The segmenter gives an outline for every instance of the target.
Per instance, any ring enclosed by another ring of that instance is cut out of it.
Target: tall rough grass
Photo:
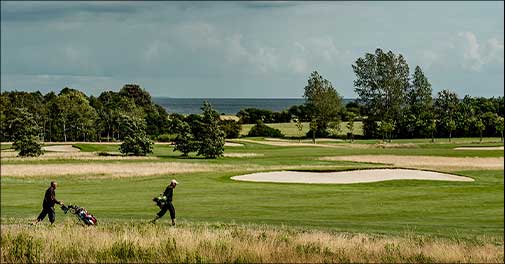
[[[303,231],[286,228],[275,228],[262,226],[183,224],[175,228],[168,226],[164,221],[156,225],[141,223],[103,224],[96,227],[83,227],[69,221],[64,224],[55,226],[31,226],[15,224],[2,226],[1,237],[1,263],[22,262],[26,263],[37,262],[81,263],[98,262],[135,262],[140,263],[157,262],[221,263],[225,262],[316,263],[330,262],[417,263],[449,263],[460,262],[499,263],[503,262],[503,242],[497,243],[490,240],[460,241],[417,236],[385,237],[366,235],[355,235],[317,231]]]

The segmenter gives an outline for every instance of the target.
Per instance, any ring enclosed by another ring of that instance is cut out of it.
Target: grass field
[[[273,128],[279,129],[286,137],[296,137],[305,136],[308,131],[310,127],[308,122],[302,122],[303,127],[301,132],[297,129],[296,123],[293,122],[289,123],[267,123],[267,125]],[[362,126],[362,122],[356,121],[354,124],[354,135],[363,135]],[[250,129],[255,125],[253,124],[243,124],[240,134],[244,136],[248,134]],[[340,127],[339,135],[346,135],[349,131],[347,128],[347,122],[341,122]]]
[[[163,191],[170,179],[175,178],[180,182],[174,193],[174,203],[181,226],[170,232],[194,232],[195,239],[201,239],[196,227],[201,225],[220,226],[228,233],[239,227],[253,233],[279,228],[292,235],[301,232],[321,232],[322,237],[348,233],[352,236],[379,237],[401,242],[393,244],[403,248],[411,242],[408,237],[413,235],[451,247],[472,248],[466,244],[480,247],[481,253],[488,252],[489,259],[478,258],[483,262],[502,262],[503,251],[504,213],[504,170],[450,170],[455,174],[472,177],[476,182],[444,182],[407,180],[345,185],[293,184],[238,182],[229,179],[233,176],[253,172],[285,169],[312,170],[343,170],[361,168],[385,167],[389,165],[343,161],[321,160],[322,157],[357,155],[384,155],[448,157],[503,157],[503,150],[453,150],[460,146],[503,146],[499,138],[486,138],[483,144],[476,144],[477,138],[455,139],[453,144],[437,139],[438,144],[428,144],[429,140],[398,140],[399,146],[392,148],[383,148],[373,145],[379,141],[358,141],[354,144],[334,142],[324,143],[335,147],[289,146],[274,146],[245,141],[241,147],[226,147],[225,153],[262,154],[255,156],[222,158],[214,160],[206,160],[198,157],[182,158],[168,145],[155,145],[153,156],[157,159],[139,160],[85,160],[60,158],[56,159],[2,159],[1,202],[2,241],[16,238],[28,240],[42,237],[39,231],[56,230],[59,239],[64,239],[70,216],[63,215],[57,208],[57,228],[53,229],[44,226],[30,228],[23,225],[36,217],[39,212],[44,192],[50,180],[58,180],[57,197],[67,203],[75,203],[90,210],[103,225],[99,230],[103,233],[111,232],[104,248],[111,249],[116,242],[129,241],[135,243],[135,239],[120,240],[127,234],[119,232],[134,221],[134,228],[150,232],[144,225],[158,211],[151,199]],[[305,242],[291,244],[293,259],[318,262],[344,260],[351,256],[345,250],[338,254],[339,246],[329,246],[329,257],[324,258],[324,245],[335,242],[324,242],[314,249],[303,250]],[[403,262],[455,262],[441,256],[433,256],[420,249],[417,261],[410,255],[401,256],[385,249],[384,242],[380,247],[383,253],[374,256],[392,257],[390,261],[365,255],[353,261],[362,262],[400,262],[404,256]],[[240,257],[237,248],[228,250],[229,259],[202,253],[200,261],[236,261],[255,262],[276,260],[250,252]],[[93,144],[75,144],[82,152],[117,151],[117,145]],[[81,173],[69,173],[50,177],[66,166],[75,166]],[[118,177],[117,167],[127,167],[124,177]],[[37,166],[25,174],[15,174],[16,170],[25,170],[30,166]],[[199,247],[186,245],[186,252],[197,252]],[[262,245],[270,250],[289,250],[272,245]],[[174,258],[157,256],[152,261],[167,261]],[[458,261],[468,262],[473,258],[459,256]],[[168,226],[168,216],[157,225]],[[101,261],[80,258],[65,261]],[[5,261],[14,257],[2,253]],[[8,243],[2,243],[2,251],[7,248]],[[142,261],[132,256],[128,261]],[[101,167],[101,171],[97,173],[92,169]],[[144,166],[154,168],[150,173]],[[105,257],[102,261],[116,261]],[[223,238],[224,243],[234,243]],[[253,138],[260,143],[262,138]],[[55,256],[44,259],[55,260]]]

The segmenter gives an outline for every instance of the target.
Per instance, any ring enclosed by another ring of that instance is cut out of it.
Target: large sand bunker
[[[249,174],[231,177],[232,179],[240,181],[265,182],[292,183],[341,184],[364,183],[384,181],[395,180],[424,180],[447,181],[466,181],[464,182],[474,181],[472,178],[436,172],[404,169],[368,169],[366,170],[360,170],[333,172],[312,172],[290,171],[286,171],[266,172]]]

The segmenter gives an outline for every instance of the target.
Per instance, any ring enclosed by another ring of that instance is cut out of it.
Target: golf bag
[[[161,193],[160,196],[156,197],[153,198],[153,202],[157,203],[156,204],[160,209],[164,207],[167,202],[167,197],[162,195]]]
[[[96,225],[97,223],[97,219],[92,215],[84,208],[80,207],[76,205],[65,205],[61,206],[61,208],[64,212],[65,214],[69,211],[73,214],[82,222],[86,225],[90,226],[91,225]]]

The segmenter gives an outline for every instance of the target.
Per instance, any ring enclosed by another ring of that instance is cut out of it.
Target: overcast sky
[[[105,90],[118,90],[126,83],[138,83],[154,96],[179,97],[224,97],[291,98],[301,97],[310,72],[316,70],[331,82],[340,94],[347,98],[355,98],[353,83],[355,77],[351,66],[357,58],[379,47],[405,56],[412,72],[416,65],[421,66],[431,82],[435,93],[443,89],[455,90],[461,97],[466,94],[489,97],[503,95],[504,79],[504,2],[278,2],[11,2],[1,1],[1,90],[58,91],[67,86],[95,95]]]

